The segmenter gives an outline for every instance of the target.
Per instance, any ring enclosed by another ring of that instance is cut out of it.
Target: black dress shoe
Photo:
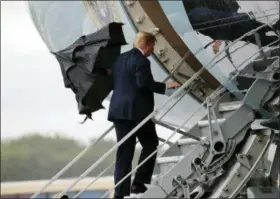
[[[280,130],[280,116],[276,116],[278,117],[275,117],[266,121],[261,122],[260,124],[263,126],[276,130]]]
[[[147,187],[143,184],[138,183],[140,184],[136,183],[138,184],[136,184],[134,183],[131,188],[131,193],[134,194],[144,193],[147,189]]]

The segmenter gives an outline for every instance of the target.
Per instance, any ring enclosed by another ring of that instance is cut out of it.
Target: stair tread
[[[199,144],[199,141],[196,140],[191,138],[182,138],[177,141],[177,145],[194,144]]]
[[[268,129],[268,127],[263,126],[260,124],[262,121],[266,121],[268,119],[258,119],[254,120],[251,124],[251,129],[254,130],[264,129]]]
[[[200,120],[198,123],[198,126],[201,127],[208,126],[209,124],[209,123],[208,119],[204,120]],[[224,118],[218,118],[217,120],[219,124],[220,124],[226,121],[226,119]],[[212,123],[215,123],[215,120],[212,120]]]
[[[236,110],[242,105],[242,101],[233,101],[231,102],[223,102],[219,104],[219,110],[220,112],[231,111]]]
[[[167,157],[161,157],[157,158],[157,162],[158,164],[169,163],[175,163],[181,160],[181,158],[182,160],[184,156],[169,156]]]

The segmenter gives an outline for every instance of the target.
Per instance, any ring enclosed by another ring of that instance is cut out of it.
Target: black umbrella
[[[120,54],[121,52],[121,46],[127,44],[123,32],[122,27],[123,23],[119,23],[113,22],[104,27],[96,32],[81,37],[68,47],[58,52],[52,52],[56,57],[60,65],[65,87],[71,89],[75,94],[78,105],[79,114],[85,114],[86,116],[85,120],[89,117],[91,120],[91,113],[103,108],[102,102],[108,95],[111,91],[112,80],[110,75],[106,72],[111,68],[113,63]]]

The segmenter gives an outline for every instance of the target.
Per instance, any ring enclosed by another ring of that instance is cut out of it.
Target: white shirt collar
[[[141,51],[143,50],[137,47],[136,48],[144,55],[143,51]]]

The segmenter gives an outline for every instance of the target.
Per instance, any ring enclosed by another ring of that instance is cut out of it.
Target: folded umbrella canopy
[[[103,108],[102,102],[112,90],[112,78],[106,71],[111,68],[113,63],[120,54],[121,52],[121,46],[127,44],[123,33],[122,27],[123,23],[112,22],[98,31],[91,34],[82,36],[71,45],[65,49],[58,52],[52,52],[56,57],[60,65],[61,70],[65,87],[71,89],[75,94],[78,106],[79,114],[87,115],[85,119],[90,118],[91,120],[91,113]]]

